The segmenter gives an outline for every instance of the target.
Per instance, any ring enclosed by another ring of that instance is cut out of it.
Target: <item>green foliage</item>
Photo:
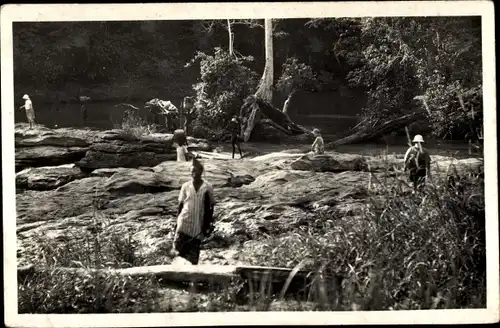
[[[425,96],[431,112],[430,121],[432,125],[433,134],[438,137],[448,137],[463,138],[464,134],[470,130],[472,125],[477,128],[482,111],[481,100],[481,45],[480,24],[475,18],[391,18],[379,17],[361,19],[360,51],[363,65],[354,69],[347,75],[351,86],[364,86],[370,98],[362,115],[368,125],[378,120],[385,120],[423,107],[423,103],[414,100],[416,96]],[[463,96],[466,109],[462,109],[458,101],[458,94]],[[472,106],[476,112],[478,120],[474,120],[470,114]]]
[[[298,59],[293,57],[294,58],[288,58],[282,67],[282,71],[281,75],[276,83],[276,87],[278,91],[282,91],[287,93],[291,93],[295,91],[300,89],[305,90],[312,90],[316,89],[317,85],[317,77],[310,66],[299,62]]]
[[[238,114],[245,98],[254,92],[258,82],[258,74],[246,66],[254,60],[251,56],[245,57],[237,57],[229,55],[229,53],[220,48],[214,48],[214,55],[208,55],[204,53],[198,52],[191,62],[186,65],[188,67],[196,62],[200,63],[200,82],[192,86],[196,93],[195,101],[194,105],[197,115],[193,125],[193,131],[201,136],[207,136],[207,128],[213,131],[219,131],[225,126],[232,115]]]

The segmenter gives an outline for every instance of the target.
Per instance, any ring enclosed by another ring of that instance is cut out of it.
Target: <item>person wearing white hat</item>
[[[236,116],[233,116],[233,117],[228,125],[229,130],[231,134],[232,154],[232,159],[234,159],[236,150],[237,147],[240,155],[240,159],[243,157],[240,145],[239,136],[241,131],[241,126],[239,121]]]
[[[323,154],[324,152],[324,141],[319,130],[320,129],[314,128],[316,129],[313,129],[312,133],[316,138],[311,147],[313,153],[316,154]]]
[[[30,127],[28,128],[30,129],[34,128],[35,124],[35,114],[32,102],[28,95],[26,94],[21,98],[26,101],[24,105],[19,108],[22,109],[24,108],[26,110],[26,114],[29,124]]]
[[[426,178],[430,176],[430,167],[431,159],[428,151],[422,145],[424,142],[422,135],[416,134],[412,142],[415,144],[410,146],[405,154],[404,159],[404,171],[409,171],[409,178],[413,183],[414,191],[424,186]]]

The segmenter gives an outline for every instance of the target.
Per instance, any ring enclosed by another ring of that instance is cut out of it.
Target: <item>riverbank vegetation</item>
[[[319,92],[334,91],[341,94],[345,88],[367,95],[365,106],[354,110],[360,113],[360,122],[368,127],[415,110],[428,109],[428,121],[415,123],[415,129],[441,138],[464,140],[466,134],[481,135],[482,113],[481,19],[473,17],[377,17],[373,18],[294,19],[273,21],[274,87],[282,95],[273,101],[280,109],[285,98],[295,89]],[[260,21],[196,21],[29,23],[14,23],[14,65],[16,94],[31,93],[37,102],[66,102],[77,101],[79,95],[88,95],[96,101],[141,99],[146,100],[156,97],[165,97],[179,104],[185,95],[195,96],[204,116],[210,119],[238,111],[243,98],[255,92],[253,88],[264,67],[263,26]],[[199,60],[200,65],[187,65],[190,57]],[[231,24],[232,39],[228,40],[228,24]]]

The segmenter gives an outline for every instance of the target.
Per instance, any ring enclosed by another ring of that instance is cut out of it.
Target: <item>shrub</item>
[[[258,74],[246,66],[246,65],[253,61],[253,57],[240,57],[232,56],[221,48],[215,48],[213,55],[208,55],[199,51],[194,58],[185,66],[189,66],[199,61],[200,65],[200,82],[192,86],[196,94],[194,107],[197,115],[193,123],[193,132],[199,137],[213,137],[223,132],[221,132],[228,122],[232,115],[238,115],[244,99],[250,94],[254,92],[258,82]],[[209,135],[209,131],[216,131],[214,135]]]
[[[282,66],[282,71],[281,75],[276,83],[277,90],[287,93],[291,93],[295,91],[300,89],[309,90],[314,90],[318,87],[319,83],[316,82],[317,76],[309,65],[299,62],[297,58],[291,57],[293,58],[288,58]]]

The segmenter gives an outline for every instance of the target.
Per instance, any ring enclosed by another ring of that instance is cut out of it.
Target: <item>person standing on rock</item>
[[[243,157],[240,145],[239,137],[241,129],[241,126],[239,121],[236,116],[233,116],[233,117],[229,124],[228,123],[228,128],[231,134],[232,154],[232,159],[234,159],[236,150],[236,146],[237,147],[240,155],[240,159]]]
[[[33,129],[35,125],[35,114],[32,102],[28,95],[26,94],[21,98],[25,100],[25,104],[19,108],[21,109],[25,108],[27,118],[29,123],[29,129]]]
[[[319,130],[320,129],[315,128],[312,132],[312,133],[315,137],[316,138],[311,147],[313,154],[317,155],[318,154],[323,154],[324,152],[324,141]]]
[[[188,135],[190,134],[190,126],[193,119],[193,114],[194,102],[192,98],[193,97],[185,96],[183,102],[184,126],[184,130],[187,136]]]
[[[193,265],[197,265],[199,261],[202,235],[210,233],[212,227],[213,211],[216,202],[212,185],[202,179],[203,166],[197,159],[193,159],[191,169],[192,180],[185,183],[181,186],[179,197],[178,217],[173,246],[171,253],[178,255],[192,263]]]
[[[426,178],[430,178],[430,167],[431,159],[428,151],[422,145],[424,141],[422,136],[417,134],[413,140],[414,145],[409,147],[404,157],[404,172],[409,171],[409,179],[413,184],[414,192],[423,187],[425,183]]]
[[[186,137],[185,131],[181,130],[175,130],[174,133],[173,140],[173,144],[176,149],[177,155],[177,161],[186,162],[188,159],[187,138]]]

